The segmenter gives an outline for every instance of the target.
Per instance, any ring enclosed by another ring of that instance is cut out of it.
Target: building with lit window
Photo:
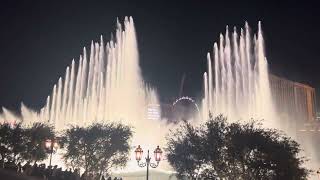
[[[320,122],[317,116],[316,103],[316,92],[314,88],[308,85],[292,81],[272,75],[270,77],[271,90],[275,107],[277,112],[280,117],[280,121],[284,121],[286,132],[289,132],[291,137],[292,136],[301,143],[301,147],[305,150],[305,155],[309,157],[313,157],[313,161],[320,161],[320,156],[315,150],[320,148]]]
[[[147,119],[152,120],[160,120],[161,118],[161,112],[160,105],[158,104],[149,104],[147,107],[147,111],[146,113]]]
[[[270,79],[271,91],[274,103],[276,110],[280,116],[288,116],[295,119],[299,125],[306,123],[312,123],[316,121],[316,102],[315,89],[308,85],[288,80],[274,75],[270,75]]]

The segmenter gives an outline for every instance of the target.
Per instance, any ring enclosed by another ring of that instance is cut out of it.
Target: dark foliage
[[[194,127],[187,122],[180,126],[177,131],[173,132],[168,136],[167,157],[169,162],[178,173],[180,178],[184,176],[194,179],[204,178],[205,179],[298,179],[307,179],[310,171],[302,166],[306,159],[299,156],[300,148],[298,143],[275,129],[263,129],[257,121],[252,121],[248,123],[228,123],[225,117],[221,116],[214,118],[211,117],[206,123],[199,127]]]
[[[100,174],[108,173],[111,167],[120,167],[125,166],[128,159],[128,155],[130,148],[129,141],[132,136],[132,132],[130,127],[120,124],[110,123],[108,124],[95,124],[90,126],[86,128],[80,127],[72,127],[65,131],[62,141],[64,144],[66,149],[66,153],[64,157],[66,163],[74,168],[83,168],[89,173],[93,172]]]
[[[26,161],[34,162],[35,163],[39,161],[44,160],[48,157],[48,153],[46,147],[45,149],[45,144],[46,140],[51,139],[53,139],[55,136],[53,127],[43,123],[34,123],[30,128],[26,128],[25,131],[25,141],[24,139],[25,147],[26,148],[22,156]]]
[[[6,123],[0,125],[0,148],[1,162],[1,166],[3,167],[5,162],[8,164],[12,163],[15,164],[21,161],[21,155],[25,150],[25,144],[23,143],[25,138],[25,131],[26,130],[22,129],[21,124],[18,124],[14,126],[10,124]]]
[[[5,123],[0,125],[0,151],[2,167],[6,164],[10,166],[14,166],[18,163],[24,160],[30,162],[35,162],[43,160],[47,158],[47,152],[44,146],[45,141],[54,137],[53,128],[45,124],[40,123],[36,123],[29,127],[23,127],[19,124],[12,125],[12,124]]]

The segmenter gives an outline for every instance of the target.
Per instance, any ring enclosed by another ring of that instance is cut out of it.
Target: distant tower
[[[178,97],[182,97],[183,93],[184,84],[186,76],[186,74],[184,73],[181,80],[179,92]]]

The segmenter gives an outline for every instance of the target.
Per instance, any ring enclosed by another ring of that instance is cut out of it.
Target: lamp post
[[[47,150],[50,154],[49,166],[51,166],[52,156],[52,155],[54,152],[55,150],[56,152],[59,147],[59,145],[56,139],[47,139],[45,143],[45,146]]]
[[[156,163],[152,163],[151,161],[151,157],[149,155],[149,149],[147,152],[146,162],[140,162],[141,158],[142,158],[143,152],[143,151],[139,144],[135,151],[136,157],[137,162],[139,167],[147,167],[147,171],[146,178],[148,180],[149,178],[149,165],[151,168],[155,168],[158,167],[159,163],[161,159],[162,154],[162,150],[161,150],[158,145],[157,147],[154,151],[154,156]]]

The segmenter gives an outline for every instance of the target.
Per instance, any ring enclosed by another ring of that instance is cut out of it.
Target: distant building
[[[316,96],[315,89],[308,85],[291,81],[286,79],[271,75],[270,78],[271,90],[276,110],[277,111],[281,121],[285,121],[286,127],[286,132],[288,133],[301,143],[301,147],[305,150],[305,155],[309,158],[311,158],[313,162],[320,162],[320,157],[318,153],[318,149],[320,148],[320,126],[319,115],[316,110]]]
[[[315,89],[308,85],[288,80],[274,75],[270,75],[270,79],[271,91],[273,99],[274,104],[277,112],[281,115],[287,115],[291,118],[295,118],[298,122],[296,123],[311,123],[316,121],[316,102]]]
[[[152,120],[160,120],[161,118],[161,112],[160,105],[158,104],[149,104],[147,107],[147,113],[146,111],[147,119]]]

